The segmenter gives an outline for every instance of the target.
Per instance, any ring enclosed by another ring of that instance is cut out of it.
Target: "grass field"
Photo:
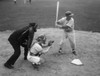
[[[24,4],[23,0],[17,0],[17,4],[15,5],[12,0],[1,0],[0,3],[0,30],[2,31],[6,30],[10,30],[17,29],[26,25],[28,25],[29,22],[37,22],[40,26],[41,27],[54,27],[56,10],[56,1],[58,0],[32,0],[31,6],[29,3],[25,4]],[[100,18],[100,9],[99,11],[100,5],[99,7],[100,3],[100,0],[59,0],[60,2],[60,6],[59,17],[60,19],[63,15],[64,17],[64,12],[68,10],[70,10],[75,14],[74,19],[75,17],[75,29],[79,30],[83,30],[90,31],[100,32],[99,27],[100,29],[100,20],[99,22]]]

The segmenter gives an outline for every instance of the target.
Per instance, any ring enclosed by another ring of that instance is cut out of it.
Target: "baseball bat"
[[[59,1],[57,1],[57,6],[56,11],[56,23],[57,21],[58,19],[59,7]],[[57,24],[57,23],[56,24],[55,22],[55,27]]]

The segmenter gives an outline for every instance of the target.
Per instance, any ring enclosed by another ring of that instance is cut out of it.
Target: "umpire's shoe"
[[[4,66],[5,67],[9,69],[13,69],[14,67],[11,65],[9,65],[5,63]]]
[[[27,57],[24,57],[24,60],[27,60]]]

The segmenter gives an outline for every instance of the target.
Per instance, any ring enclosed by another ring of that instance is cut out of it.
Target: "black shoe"
[[[76,52],[76,51],[71,52],[75,55],[77,55]]]
[[[63,53],[62,48],[60,48],[58,52],[60,54],[64,54],[64,51]]]
[[[39,70],[39,65],[35,64],[32,64],[33,68],[37,70]]]
[[[14,67],[12,65],[4,64],[5,67],[9,69],[13,69]]]
[[[63,54],[65,53],[61,51],[63,50],[59,50],[58,52],[59,54]]]
[[[25,58],[24,56],[24,60],[27,60],[26,56]]]

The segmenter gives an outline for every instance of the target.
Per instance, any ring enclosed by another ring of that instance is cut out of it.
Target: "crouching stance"
[[[37,28],[38,25],[35,23],[30,23],[29,25],[15,31],[9,36],[8,40],[12,46],[14,50],[14,52],[12,56],[8,59],[4,65],[6,68],[12,69],[15,67],[13,66],[19,57],[21,53],[21,47],[20,49],[21,46],[24,47],[24,57],[25,61],[27,58],[27,54],[32,42],[34,37],[34,33],[36,32]]]
[[[46,36],[44,35],[39,36],[36,40],[37,40],[32,46],[29,52],[28,53],[27,58],[29,62],[31,62],[34,67],[38,65],[39,65],[45,61],[43,60],[45,59],[41,58],[41,55],[47,52],[48,52],[51,47],[51,46],[54,41],[49,41],[47,45],[45,45],[46,40]]]

